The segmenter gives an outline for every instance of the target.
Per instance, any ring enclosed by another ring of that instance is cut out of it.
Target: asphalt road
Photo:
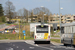
[[[6,40],[8,41],[2,42],[0,44],[0,50],[75,50],[75,48],[74,48],[69,45],[67,47],[60,44],[56,45],[52,43],[50,44],[44,44],[38,43],[40,44],[34,44],[34,42],[32,41],[10,41]]]

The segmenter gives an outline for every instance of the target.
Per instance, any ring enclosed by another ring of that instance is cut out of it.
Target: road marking
[[[46,47],[43,47],[33,43],[31,43],[27,41],[25,41],[26,43],[31,45],[35,46],[46,49],[53,50],[54,50],[54,49]]]
[[[24,50],[23,48],[22,50]]]
[[[30,49],[34,49],[34,47],[29,47]]]
[[[10,47],[11,48],[6,48],[6,50],[14,50],[14,49]]]
[[[49,46],[55,48],[60,48],[71,49],[75,49],[75,48],[71,47],[59,46]]]
[[[10,43],[9,41],[8,43]]]
[[[17,48],[19,48],[18,45]]]
[[[37,43],[36,46],[38,46]]]
[[[13,46],[15,46],[14,43]]]
[[[64,48],[67,49],[75,49],[75,48],[69,47]]]
[[[11,50],[15,50],[12,48],[8,49]]]

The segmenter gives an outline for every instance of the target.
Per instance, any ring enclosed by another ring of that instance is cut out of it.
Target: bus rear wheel
[[[68,45],[64,43],[64,46],[66,46]]]
[[[48,44],[50,44],[50,41],[47,41]]]

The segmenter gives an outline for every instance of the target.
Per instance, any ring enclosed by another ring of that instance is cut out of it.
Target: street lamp
[[[46,15],[45,13],[43,16],[43,25],[44,23],[44,15]]]
[[[44,15],[47,15],[42,12],[43,16],[42,15],[43,19],[42,21],[41,19],[43,25],[44,23]],[[41,6],[42,9],[44,6]]]
[[[64,9],[62,8],[60,8],[60,0],[59,1],[59,14],[60,20],[59,18],[60,22],[60,38],[61,36],[61,18],[60,13],[60,9]]]

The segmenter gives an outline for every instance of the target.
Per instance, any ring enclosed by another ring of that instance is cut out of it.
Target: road
[[[1,41],[0,39],[0,50],[75,50],[75,48],[68,46],[67,47],[62,45],[63,44],[52,44],[54,43],[48,44],[34,44],[33,40],[3,40]]]

